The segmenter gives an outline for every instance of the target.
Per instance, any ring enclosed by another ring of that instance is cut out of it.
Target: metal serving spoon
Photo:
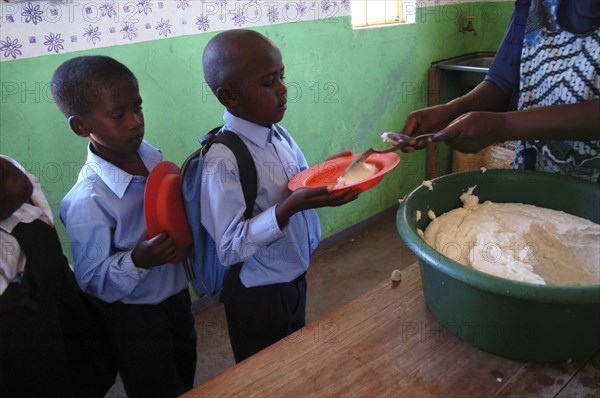
[[[394,143],[391,147],[381,150],[377,150],[370,148],[363,152],[358,156],[349,164],[341,175],[342,179],[349,171],[349,170],[356,166],[358,163],[363,162],[373,153],[385,153],[395,151],[400,149],[406,146],[411,142],[417,140],[427,137],[435,135],[437,133],[432,133],[424,134],[416,136],[408,136],[403,134],[397,133],[388,133],[388,136],[391,136]]]

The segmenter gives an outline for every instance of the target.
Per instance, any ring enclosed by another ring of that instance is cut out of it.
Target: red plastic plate
[[[144,212],[148,237],[152,238],[163,232],[168,233],[174,241],[177,248],[177,257],[172,263],[178,263],[184,261],[189,253],[193,240],[184,207],[179,177],[179,167],[172,162],[162,161],[155,166],[148,176],[144,196]]]
[[[359,154],[354,154],[332,159],[315,165],[303,171],[292,178],[288,184],[288,188],[293,191],[301,187],[335,186],[332,191],[336,191],[351,188],[357,189],[361,192],[370,189],[380,182],[384,175],[396,167],[400,161],[400,156],[392,152],[381,154],[373,154],[367,158],[366,162],[374,165],[378,171],[372,176],[364,180],[348,185],[337,187],[338,179],[349,164]]]

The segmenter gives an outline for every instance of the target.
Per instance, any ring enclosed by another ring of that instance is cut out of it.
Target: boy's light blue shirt
[[[80,171],[77,182],[62,200],[60,208],[60,217],[70,236],[72,254],[75,262],[74,271],[78,283],[83,290],[107,302],[119,301],[129,304],[156,304],[186,288],[188,282],[183,265],[166,264],[148,269],[136,268],[131,259],[132,250],[146,229],[143,206],[144,193],[147,177],[133,176],[94,154],[88,147],[87,160]],[[148,171],[152,170],[157,163],[162,160],[162,153],[144,140],[139,149],[139,154]]]
[[[245,204],[235,157],[224,144],[214,144],[208,152],[204,160],[201,193],[202,223],[216,242],[219,257],[225,266],[244,261],[239,279],[247,288],[291,281],[306,271],[310,263],[312,252],[316,249],[321,237],[320,223],[315,210],[307,210],[293,215],[283,230],[279,228],[275,213],[276,206],[289,196],[288,182],[295,175],[308,167],[305,156],[286,130],[282,138],[273,127],[267,128],[236,117],[226,111],[224,116],[225,128],[237,134],[247,146],[255,162],[258,180],[257,196],[252,219],[244,220]]]

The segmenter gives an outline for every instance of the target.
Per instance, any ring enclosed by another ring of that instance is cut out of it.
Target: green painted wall
[[[282,49],[289,89],[288,111],[282,124],[290,130],[312,164],[322,161],[330,155],[345,150],[360,151],[372,146],[383,147],[379,137],[382,132],[399,130],[410,111],[427,105],[427,70],[431,62],[471,52],[496,51],[513,8],[513,1],[504,2],[468,3],[418,9],[415,24],[355,30],[350,28],[350,18],[279,25],[257,29],[272,39]],[[107,54],[129,66],[139,79],[146,120],[146,138],[163,151],[166,159],[179,163],[198,146],[195,138],[221,123],[222,108],[203,82],[201,67],[201,53],[206,43],[214,35],[209,33],[97,50],[19,60],[0,64],[0,78],[2,85],[0,108],[0,152],[13,157],[38,176],[53,208],[62,242],[68,247],[64,229],[58,220],[58,206],[61,198],[75,182],[76,174],[85,158],[85,141],[71,133],[64,119],[50,97],[49,81],[54,70],[60,63],[76,55]],[[331,235],[396,204],[398,200],[422,182],[425,174],[424,150],[418,153],[402,155],[401,165],[384,178],[376,188],[362,194],[358,200],[344,207],[319,209],[325,237]],[[457,32],[463,15],[473,15],[478,35]]]

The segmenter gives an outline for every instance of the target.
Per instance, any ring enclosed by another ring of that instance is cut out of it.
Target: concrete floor
[[[318,319],[357,297],[390,276],[393,269],[401,269],[417,261],[416,257],[407,247],[399,236],[395,225],[396,208],[394,207],[323,241],[315,253],[307,275],[308,284],[307,323]],[[235,364],[229,342],[223,306],[217,302],[198,300],[194,305],[198,343],[198,358],[195,385],[198,385],[222,372]],[[126,396],[119,380],[108,393],[106,398],[120,398]]]

